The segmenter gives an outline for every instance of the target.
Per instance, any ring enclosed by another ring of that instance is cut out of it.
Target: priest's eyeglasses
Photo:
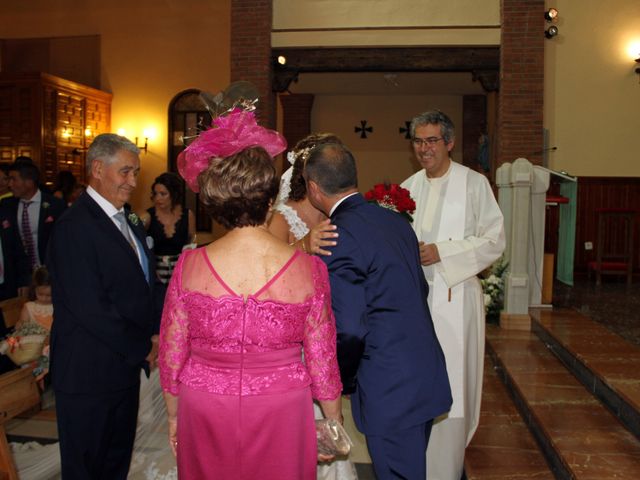
[[[442,137],[431,137],[423,138],[415,137],[410,140],[415,147],[426,146],[432,147],[436,145],[438,141],[443,140],[445,139]]]

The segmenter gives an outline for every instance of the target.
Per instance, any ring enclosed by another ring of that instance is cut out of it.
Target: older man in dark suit
[[[338,336],[338,356],[345,393],[352,393],[352,411],[357,428],[366,435],[368,448],[378,480],[426,478],[425,455],[433,419],[449,410],[452,401],[443,353],[436,337],[427,302],[427,286],[421,269],[418,242],[409,222],[395,212],[368,203],[357,191],[357,175],[354,158],[344,145],[328,144],[316,148],[311,153],[303,170],[309,198],[314,206],[330,217],[339,234],[337,245],[329,248],[332,255],[323,257],[329,269],[333,309],[336,317]]]
[[[129,467],[136,428],[141,367],[148,368],[147,361],[155,361],[155,349],[151,351],[153,334],[157,332],[158,323],[153,311],[152,282],[155,277],[152,255],[145,240],[145,234],[139,219],[124,208],[136,184],[140,166],[138,148],[126,138],[112,134],[101,134],[94,139],[87,153],[89,187],[57,223],[50,242],[49,259],[52,279],[55,320],[53,324],[51,346],[51,373],[55,393],[62,462],[62,476],[66,479],[126,479]]]
[[[9,168],[9,186],[14,196],[2,200],[2,206],[8,210],[19,230],[23,247],[28,258],[32,269],[38,265],[46,264],[47,245],[54,223],[62,214],[66,207],[64,202],[47,192],[41,190],[39,186],[40,174],[38,167],[27,157],[19,157]]]

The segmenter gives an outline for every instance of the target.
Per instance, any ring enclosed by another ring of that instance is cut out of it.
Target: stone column
[[[508,272],[505,278],[505,306],[500,318],[500,325],[504,328],[524,330],[530,330],[529,301],[529,247],[531,190],[533,179],[533,168],[531,163],[523,158],[518,158],[511,166],[510,184],[512,189],[510,237],[510,250],[508,259],[509,265]]]

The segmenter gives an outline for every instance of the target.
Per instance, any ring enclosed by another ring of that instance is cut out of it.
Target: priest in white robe
[[[454,126],[448,116],[438,111],[430,111],[415,117],[411,125],[411,141],[416,158],[423,168],[402,183],[416,202],[416,210],[413,217],[413,227],[420,242],[421,263],[429,287],[429,304],[438,338],[444,351],[454,402],[449,413],[435,420],[427,451],[427,479],[432,480],[458,480],[462,476],[465,450],[478,425],[481,401],[485,336],[485,319],[482,289],[477,275],[499,258],[505,247],[503,217],[486,177],[451,160],[450,154],[455,142]]]

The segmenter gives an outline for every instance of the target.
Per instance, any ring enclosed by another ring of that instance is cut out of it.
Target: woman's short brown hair
[[[264,224],[270,207],[277,194],[279,184],[272,158],[262,147],[251,147],[224,159],[214,159],[208,168],[201,173],[198,178],[200,189],[200,195],[208,214],[216,221],[228,229],[247,226],[256,226]]]
[[[334,133],[312,133],[298,142],[293,150],[296,154],[296,159],[293,166],[290,184],[290,188],[289,199],[293,201],[302,201],[306,196],[307,191],[305,181],[303,177],[304,164],[309,155],[311,150],[316,146],[328,143],[333,143],[342,144],[342,142]]]

